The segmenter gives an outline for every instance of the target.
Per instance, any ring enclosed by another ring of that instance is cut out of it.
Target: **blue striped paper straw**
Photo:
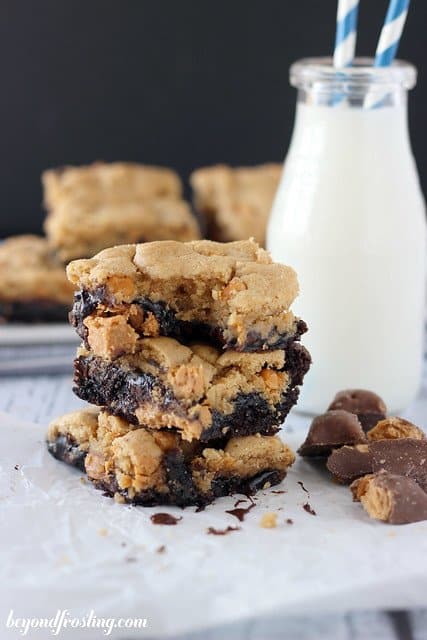
[[[391,65],[395,57],[398,48],[405,23],[408,11],[410,0],[390,0],[387,12],[378,43],[375,56],[374,67],[386,67]],[[367,93],[364,104],[365,108],[371,108],[380,107],[386,97],[387,93],[382,96],[374,95]]]
[[[352,65],[355,54],[357,27],[359,0],[338,0],[335,46],[333,60],[334,68],[342,68]]]
[[[395,57],[398,48],[408,11],[410,0],[390,0],[384,24],[380,36],[376,52],[374,66],[379,67],[383,67],[391,65]]]

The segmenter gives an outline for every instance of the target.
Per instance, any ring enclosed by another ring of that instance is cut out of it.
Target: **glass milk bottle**
[[[409,139],[407,123],[407,91],[415,85],[416,69],[400,61],[387,68],[373,68],[371,59],[358,59],[353,67],[337,72],[329,59],[305,59],[293,65],[290,72],[291,84],[299,89],[294,130],[282,178],[273,207],[266,240],[274,259],[293,266],[298,275],[301,290],[294,309],[308,324],[310,330],[303,339],[313,358],[312,369],[306,377],[298,407],[304,412],[317,413],[325,410],[337,391],[344,388],[359,387],[371,389],[383,397],[392,413],[402,410],[415,396],[420,383],[423,345],[426,247],[426,228],[424,204]]]

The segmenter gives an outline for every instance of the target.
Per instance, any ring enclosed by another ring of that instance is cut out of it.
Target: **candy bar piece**
[[[298,341],[307,328],[304,322],[296,318],[289,309],[299,291],[296,275],[292,268],[272,262],[270,255],[251,240],[226,244],[204,241],[185,243],[170,241],[116,247],[103,251],[92,259],[73,261],[67,268],[68,277],[78,290],[71,321],[89,349],[93,330],[100,330],[99,319],[119,316],[122,329],[127,327],[134,338],[164,336],[173,337],[181,342],[198,341],[209,341],[220,348],[242,351],[253,351],[284,348],[291,341]]]
[[[427,491],[427,440],[423,440],[407,438],[401,439],[372,441],[369,445],[369,450],[372,456],[372,468],[374,473],[383,469],[388,471],[393,474],[408,476],[414,479],[423,489]]]
[[[278,164],[266,164],[253,167],[232,168],[225,165],[220,165],[198,169],[191,175],[190,180],[194,193],[194,201],[196,209],[206,219],[209,238],[225,242],[248,239],[253,236],[261,245],[265,245],[265,236],[268,218],[283,167]]]
[[[354,447],[344,447],[333,452],[327,462],[327,467],[337,481],[348,482],[363,475],[384,470],[394,474],[412,477],[423,489],[427,491],[427,440],[405,438],[401,439],[377,440],[372,441],[367,444]]]
[[[26,323],[41,322],[65,322],[72,304],[73,296],[73,287],[67,280],[64,267],[51,254],[47,241],[41,237],[30,235],[23,235],[7,238],[0,246],[0,322],[22,322]]]
[[[182,440],[176,431],[149,430],[143,427],[135,429],[128,423],[103,411],[98,415],[82,411],[59,418],[49,429],[47,439],[48,448],[53,456],[80,467],[83,460],[88,477],[97,487],[120,501],[149,506],[164,504],[183,506],[190,505],[203,506],[218,497],[237,492],[251,494],[260,489],[279,483],[285,476],[288,468],[294,461],[294,454],[278,437],[257,436],[223,439],[208,447],[198,442],[190,444]],[[80,448],[80,455],[69,456],[63,441],[72,443],[75,451]]]
[[[90,257],[104,248],[125,243],[172,239],[185,241],[200,238],[200,230],[188,204],[181,199],[181,181],[175,172],[166,168],[140,165],[131,163],[96,163],[89,166],[64,168],[46,171],[43,175],[44,200],[48,213],[45,223],[45,229],[50,245],[65,263],[76,258]]]
[[[302,456],[309,457],[325,457],[329,455],[331,451],[344,445],[358,444],[366,442],[366,436],[356,415],[343,410],[331,410],[324,414],[316,417],[312,422],[306,439],[297,452]]]
[[[427,493],[421,489],[415,480],[409,477],[394,474],[387,471],[380,471],[374,474],[366,476],[357,480],[350,486],[355,500],[360,501],[370,517],[393,524],[404,524],[427,520]]]
[[[106,406],[111,413],[123,417],[130,422],[155,429],[164,427],[177,429],[185,440],[200,439],[206,442],[225,435],[248,435],[259,432],[268,435],[275,433],[298,398],[298,384],[308,366],[307,354],[299,344],[296,353],[291,344],[287,351],[278,350],[255,353],[221,352],[212,347],[194,344],[188,347],[171,338],[161,337],[141,340],[137,354],[118,357],[113,361],[96,355],[82,347],[75,362],[75,392],[80,398],[99,406]]]
[[[377,440],[410,438],[415,439],[425,439],[425,433],[418,427],[412,423],[400,417],[390,417],[378,422],[375,427],[374,427],[367,432],[367,438],[371,441]]]
[[[365,431],[369,430],[376,425],[378,421],[383,420],[386,416],[387,409],[385,403],[378,395],[371,391],[362,389],[348,389],[337,393],[333,401],[327,409],[332,410],[339,409],[348,411],[357,415],[362,426]]]
[[[358,478],[367,474],[372,473],[373,468],[372,455],[367,444],[359,444],[354,446],[344,446],[332,452],[327,461],[327,467],[337,482],[347,484]]]

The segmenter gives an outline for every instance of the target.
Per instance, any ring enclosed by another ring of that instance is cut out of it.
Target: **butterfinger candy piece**
[[[427,491],[427,440],[420,440],[408,438],[397,440],[381,440],[369,442],[369,450],[372,456],[372,470],[374,473],[384,469],[393,474],[407,476],[413,478],[420,486],[425,491]]]
[[[362,443],[366,442],[366,436],[356,415],[343,410],[332,410],[315,418],[312,423],[305,441],[301,446],[298,451],[301,456],[310,457],[325,457],[330,454],[332,450],[343,446]]]
[[[327,467],[336,481],[347,484],[358,478],[367,474],[372,473],[372,454],[370,453],[368,444],[360,444],[353,446],[345,446],[332,452],[327,461]]]
[[[427,520],[427,494],[419,486],[414,479],[390,473],[386,471],[382,471],[375,474],[366,476],[354,482],[351,486],[354,499],[361,502],[370,517],[394,524],[404,524]]]
[[[421,440],[426,437],[424,432],[418,427],[412,423],[400,417],[389,417],[377,423],[375,427],[371,429],[367,432],[367,436],[368,440],[400,439],[405,438],[409,438]]]
[[[357,415],[362,426],[365,431],[369,430],[376,425],[378,421],[383,420],[386,416],[387,408],[381,397],[371,391],[363,389],[348,389],[337,393],[333,401],[327,409],[332,410],[340,409],[348,411]]]

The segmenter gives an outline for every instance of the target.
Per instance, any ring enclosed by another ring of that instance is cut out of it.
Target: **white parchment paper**
[[[236,518],[224,512],[233,507],[237,498],[224,498],[200,513],[187,509],[130,507],[117,504],[81,480],[82,474],[51,458],[44,448],[44,426],[24,423],[6,414],[0,414],[0,606],[3,621],[11,608],[16,616],[53,616],[57,609],[68,609],[74,616],[83,616],[93,609],[98,617],[147,617],[150,626],[145,630],[112,633],[115,638],[149,637],[180,633],[260,614],[295,614],[375,608],[413,608],[427,605],[427,522],[397,527],[370,520],[360,505],[353,503],[348,488],[334,485],[326,473],[299,459],[278,489],[287,493],[262,492],[239,530],[224,536],[207,535],[207,527],[240,526]],[[308,420],[291,415],[285,440],[296,449],[303,439]],[[158,526],[151,523],[149,515],[162,511],[183,517],[177,526]],[[267,530],[258,525],[265,511],[278,511],[278,528]],[[426,403],[425,393],[406,415],[422,424]],[[101,638],[99,630],[69,633],[74,638]],[[307,500],[316,512],[316,517],[302,509]],[[48,638],[47,632],[32,631],[31,638]],[[302,481],[311,495],[306,494],[297,481]],[[163,544],[166,548],[162,554],[157,551]],[[60,637],[70,637],[65,629]]]

